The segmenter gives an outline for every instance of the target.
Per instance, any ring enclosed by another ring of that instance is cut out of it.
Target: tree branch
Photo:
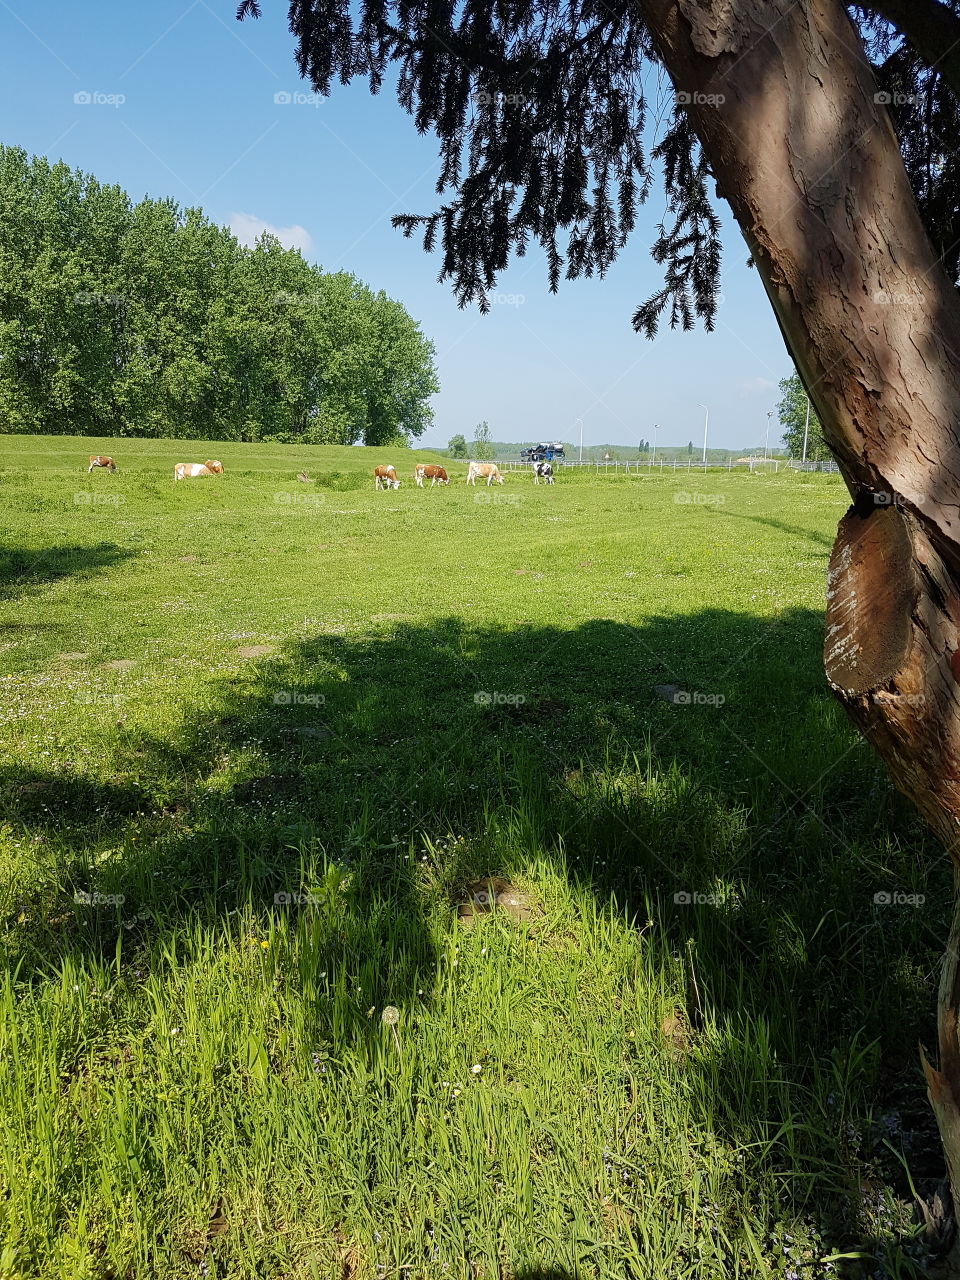
[[[872,12],[890,23],[907,38],[930,68],[942,76],[960,98],[960,16],[940,0],[858,0],[859,7]]]

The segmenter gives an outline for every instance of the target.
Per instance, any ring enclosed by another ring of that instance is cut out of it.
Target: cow
[[[117,470],[115,462],[112,457],[105,455],[89,455],[88,475],[96,468],[104,468],[114,474]]]
[[[418,463],[415,470],[415,480],[418,487],[423,487],[423,479],[430,479],[432,488],[436,484],[449,484],[449,479],[447,473],[443,467],[437,465]]]
[[[208,460],[204,463],[179,463],[174,466],[174,480],[177,481],[186,478],[192,478],[223,473],[223,466],[221,462],[214,460]]]
[[[554,478],[553,469],[551,463],[544,461],[540,461],[533,464],[534,483],[539,484],[542,478],[546,484],[554,484]]]
[[[375,483],[376,490],[385,489],[399,489],[400,485],[400,481],[393,466],[389,465],[387,466],[378,466],[374,469]]]
[[[477,477],[486,479],[488,488],[493,480],[502,485],[504,483],[504,479],[495,463],[470,461],[467,476],[467,484],[475,485]]]

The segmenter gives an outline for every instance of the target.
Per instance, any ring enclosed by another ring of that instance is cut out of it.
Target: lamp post
[[[659,424],[654,424],[653,428],[654,436],[653,450],[651,462],[651,467],[655,465],[656,458],[657,438],[657,433],[659,429]]]
[[[768,451],[768,446],[770,426],[770,421],[774,410],[771,410],[767,412],[767,423],[765,439],[764,454],[764,460],[767,461]]]
[[[807,396],[806,418],[802,456],[801,462],[805,464],[806,460],[808,441],[810,418],[810,402],[809,395]]]
[[[705,410],[704,440],[703,445],[703,453],[702,460],[704,468],[706,467],[707,453],[707,445],[709,418],[709,409],[707,405],[698,402]]]
[[[578,417],[577,422],[579,426],[579,453],[578,460],[582,462],[583,434],[583,419]]]

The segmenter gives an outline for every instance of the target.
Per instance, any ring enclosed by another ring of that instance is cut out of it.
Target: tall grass
[[[918,1038],[930,1042],[936,957],[944,931],[949,869],[828,696],[819,667],[824,561],[843,495],[833,477],[707,477],[711,502],[688,502],[691,478],[559,483],[549,490],[511,476],[497,501],[477,501],[465,488],[374,494],[360,461],[314,452],[317,503],[283,503],[303,459],[258,474],[236,462],[220,479],[173,486],[164,476],[182,442],[151,442],[151,465],[88,478],[29,440],[5,473],[0,889],[5,965],[0,998],[0,1277],[465,1277],[919,1276],[926,1251],[911,1185],[924,1195],[943,1173],[915,1056]],[[489,876],[509,882],[522,910],[457,910]],[[76,492],[124,498],[123,503],[73,501]]]

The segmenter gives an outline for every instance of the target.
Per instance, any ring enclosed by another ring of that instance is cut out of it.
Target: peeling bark
[[[652,37],[677,89],[690,94],[688,110],[710,165],[737,218],[797,366],[852,495],[854,504],[841,523],[830,564],[825,662],[830,684],[854,721],[880,754],[896,786],[913,800],[960,868],[960,311],[957,292],[938,263],[915,205],[894,134],[858,38],[839,0],[639,0]],[[948,944],[939,1001],[937,1068],[923,1064],[947,1159],[956,1217],[960,1210],[960,911]]]
[[[951,853],[956,854],[960,805],[960,686],[954,673],[960,640],[960,601],[951,575],[920,522],[912,515],[888,505],[863,514],[854,506],[841,521],[828,572],[825,663],[828,681],[867,738],[881,755],[896,786],[913,800]]]

